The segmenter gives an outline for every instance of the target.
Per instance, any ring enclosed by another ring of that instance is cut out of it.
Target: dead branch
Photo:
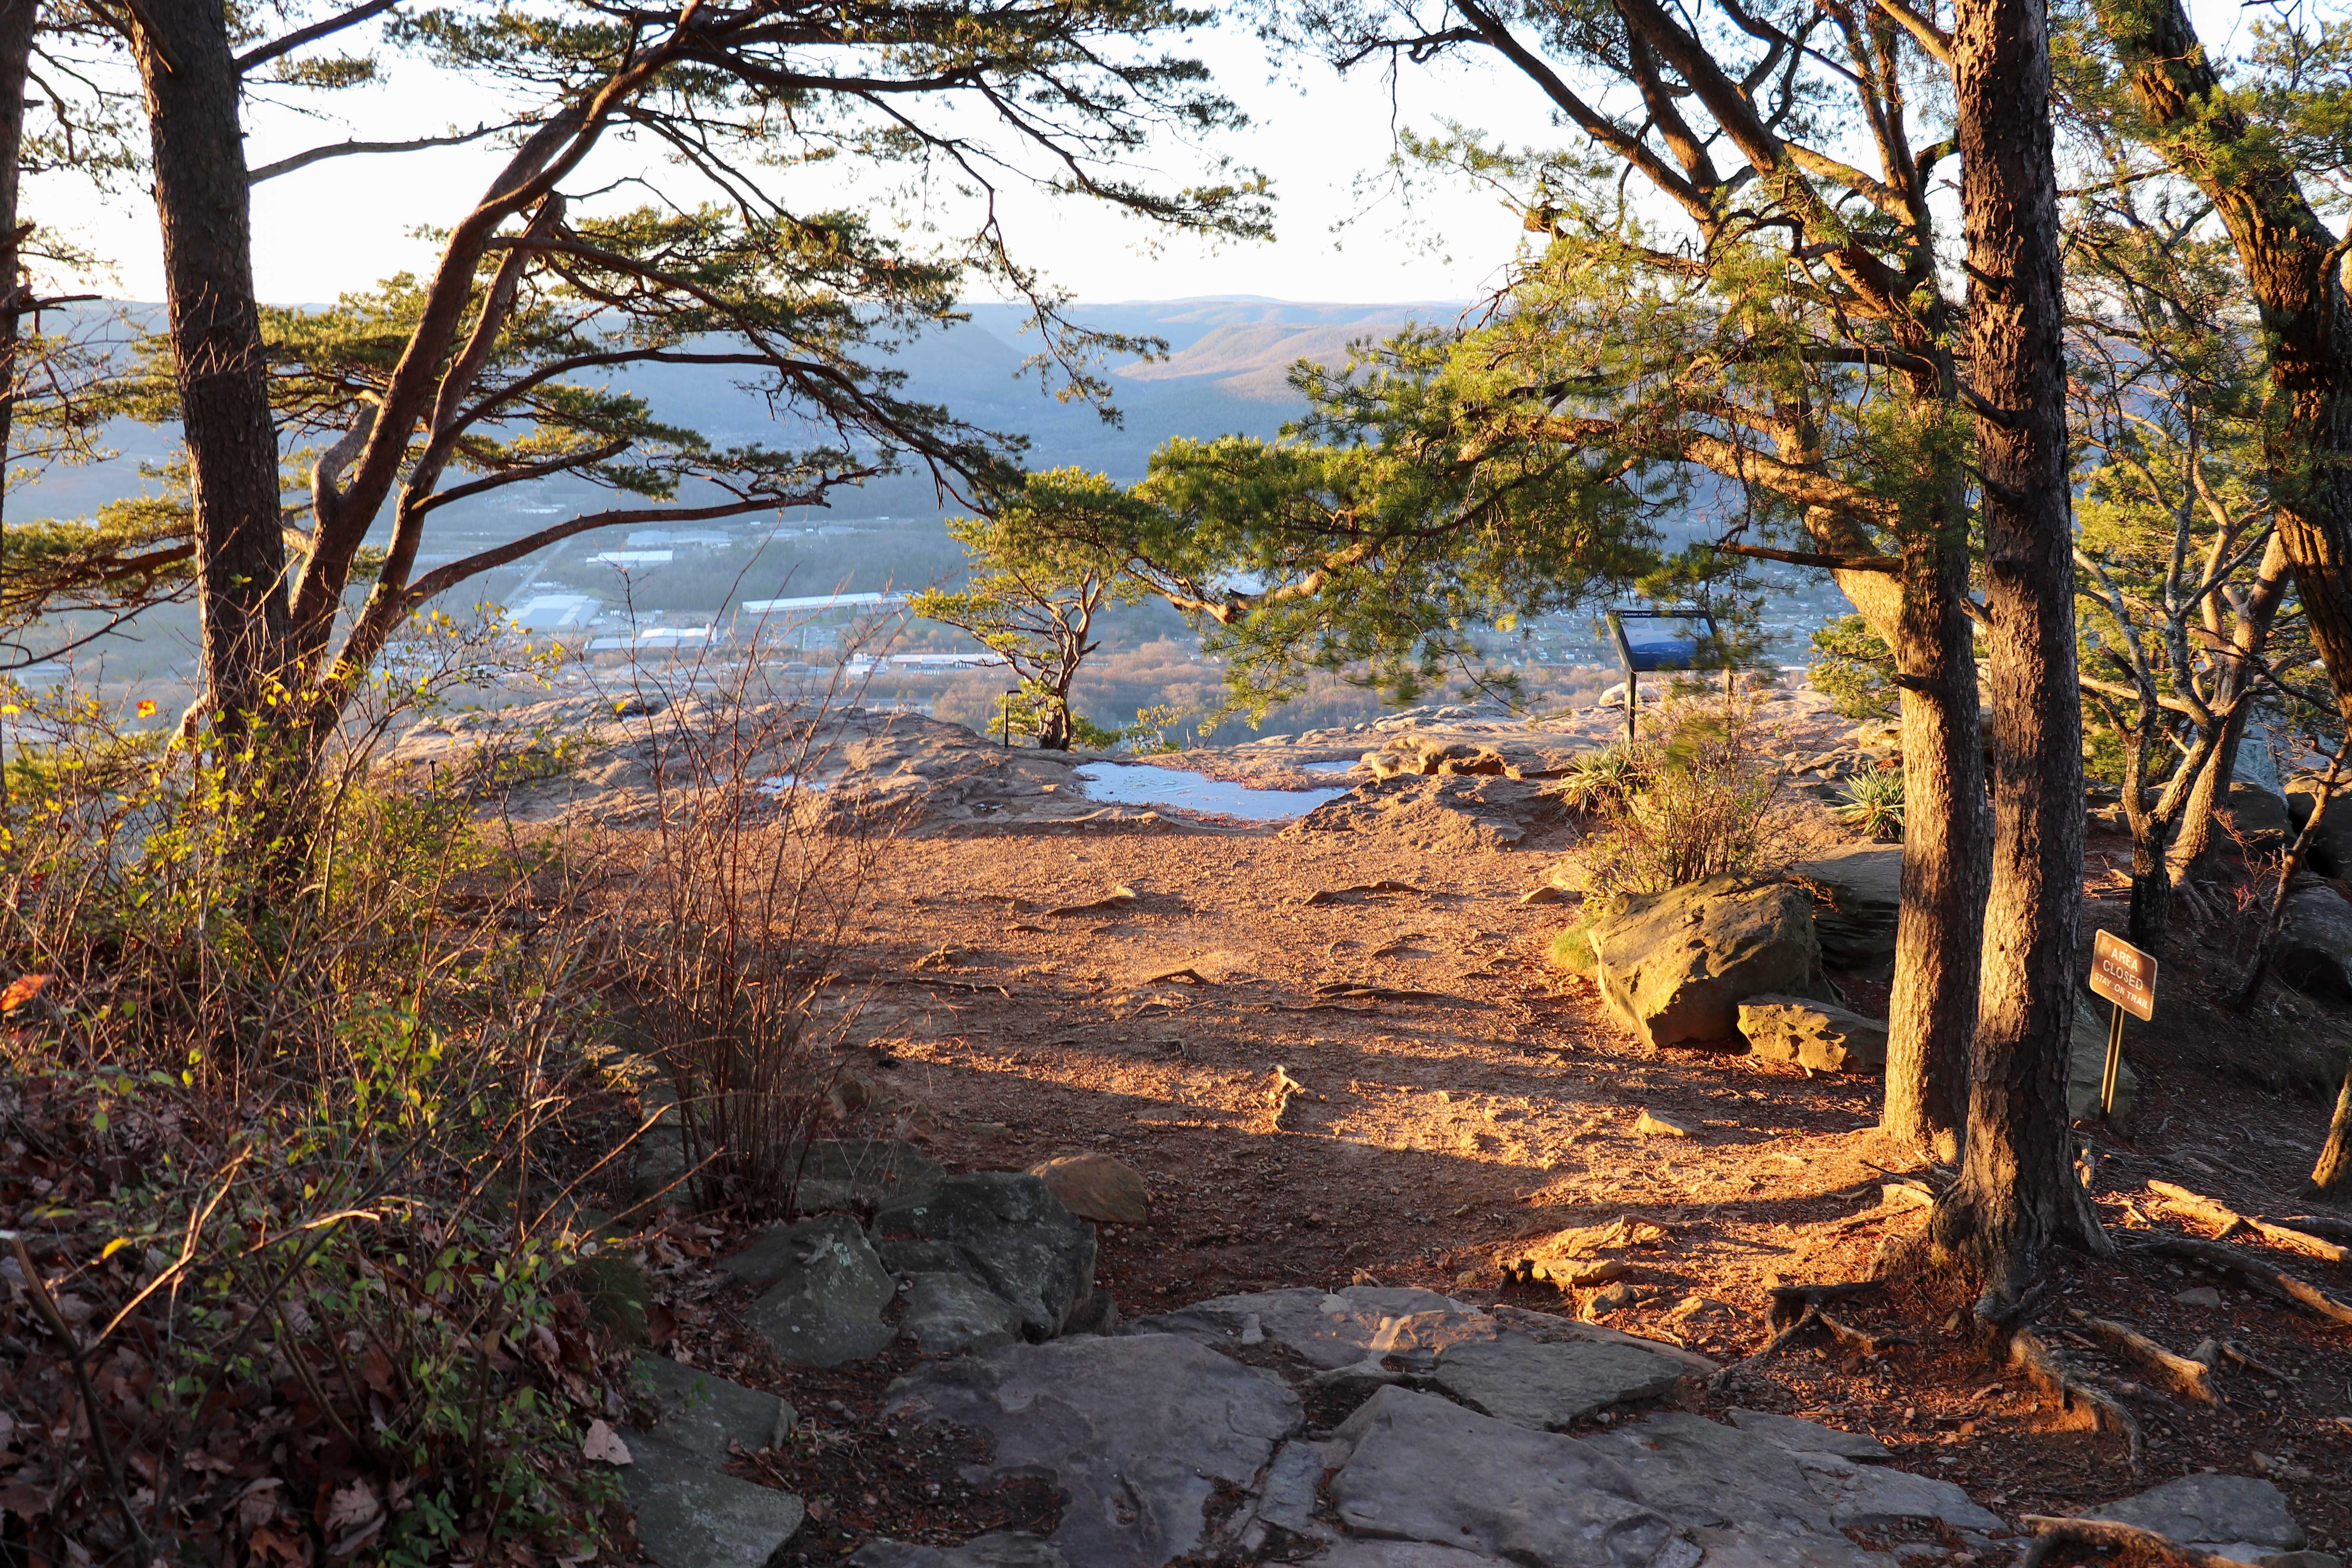
[[[1798,1319],[1782,1329],[1755,1352],[1721,1369],[1709,1381],[1710,1389],[1718,1393],[1728,1387],[1738,1375],[1770,1358],[1805,1329],[1816,1323],[1819,1319],[1819,1305],[1809,1304]]]
[[[1768,1310],[1768,1321],[1777,1327],[1789,1322],[1793,1315],[1881,1289],[1884,1282],[1877,1279],[1837,1283],[1777,1286],[1769,1289],[1770,1306]]]
[[[2352,1249],[2305,1230],[2237,1213],[2222,1204],[2169,1182],[2152,1180],[2147,1185],[2170,1205],[2220,1227],[2222,1236],[2242,1226],[2276,1245],[2340,1266],[2352,1259]]]
[[[1175,982],[1205,985],[1215,984],[1192,965],[1189,963],[1145,977],[1136,982],[1137,986],[1149,986]]]
[[[1382,879],[1372,882],[1317,889],[1302,901],[1306,907],[1315,907],[1333,904],[1347,897],[1372,893],[1391,892],[1430,896],[1425,890],[1407,882],[1392,879]]]
[[[2211,1406],[2224,1403],[2211,1384],[2211,1364],[2194,1357],[2178,1355],[2119,1321],[2095,1317],[2078,1310],[2072,1314],[2091,1335],[2159,1375],[2178,1393]]]
[[[2074,1543],[2113,1551],[2128,1549],[2168,1564],[2177,1564],[2183,1568],[2226,1568],[2233,1560],[2199,1551],[2155,1531],[2120,1522],[2028,1514],[2020,1521],[2034,1531],[2036,1538],[2022,1558],[2020,1568],[2038,1568],[2060,1544]]]
[[[2234,1341],[2216,1341],[2209,1340],[2200,1344],[2199,1352],[2192,1352],[2193,1359],[2206,1362],[2207,1358],[2202,1352],[2208,1345],[2212,1346],[2215,1353],[2263,1376],[2283,1384],[2290,1381],[2287,1374],[2257,1359]]]
[[[2333,1322],[2352,1326],[2352,1306],[2308,1283],[2274,1268],[2222,1242],[2155,1233],[2123,1232],[2117,1241],[2136,1249],[2200,1264],[2219,1272],[2234,1275],[2259,1291],[2295,1303]]]
[[[1395,988],[1359,983],[1337,982],[1317,986],[1315,995],[1327,1001],[1348,1000],[1367,1000],[1376,1002],[1434,1002],[1464,1005],[1475,1005],[1469,999],[1440,992],[1406,988]]]
[[[2342,1217],[2308,1215],[2292,1215],[2279,1223],[2302,1232],[2346,1242],[2352,1242],[2352,1221]]]
[[[1864,1356],[1878,1356],[1895,1346],[1915,1343],[1908,1337],[1898,1335],[1877,1336],[1855,1328],[1815,1309],[1814,1319],[1840,1343]]]
[[[2088,1411],[2095,1426],[2122,1434],[2127,1444],[2127,1462],[2135,1474],[2141,1468],[2145,1441],[2138,1422],[2120,1401],[2072,1367],[2054,1345],[2030,1331],[2019,1330],[2010,1337],[2009,1361],[2065,1411]]]
[[[1087,902],[1054,908],[1042,911],[1045,918],[1062,918],[1094,913],[1108,912],[1125,910],[1137,902],[1139,896],[1131,887],[1118,886],[1104,896]]]

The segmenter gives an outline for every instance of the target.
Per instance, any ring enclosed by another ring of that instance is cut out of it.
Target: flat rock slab
[[[1644,1350],[1609,1344],[1545,1344],[1516,1334],[1496,1341],[1459,1342],[1446,1346],[1436,1354],[1434,1377],[1445,1393],[1474,1410],[1534,1430],[1564,1430],[1576,1421],[1624,1400],[1654,1398],[1672,1391],[1689,1372],[1684,1364]]]
[[[1309,1534],[1317,1527],[1314,1516],[1325,1472],[1345,1458],[1342,1445],[1292,1438],[1276,1453],[1261,1488],[1255,1515],[1266,1523],[1298,1535]]]
[[[634,1460],[621,1473],[635,1518],[644,1555],[662,1568],[765,1568],[797,1531],[806,1512],[799,1498],[727,1475],[698,1456],[647,1434],[632,1433],[626,1437]]]
[[[2220,1546],[2242,1543],[2271,1551],[2294,1551],[2306,1545],[2305,1532],[2290,1513],[2284,1495],[2271,1482],[2254,1478],[2213,1474],[2193,1474],[2084,1512],[2081,1517],[2131,1524],[2214,1552]]]
[[[764,1335],[791,1363],[826,1367],[877,1354],[895,1340],[895,1332],[878,1315],[895,1294],[895,1285],[854,1217],[830,1215],[770,1229],[745,1249],[720,1262],[721,1269],[750,1282],[774,1281],[745,1315],[745,1321]]]
[[[993,1532],[956,1546],[942,1548],[878,1539],[868,1542],[845,1560],[850,1568],[1070,1568],[1063,1553],[1045,1539],[1023,1532]]]
[[[913,1201],[882,1209],[875,1218],[875,1234],[887,1240],[930,1242],[942,1261],[1011,1303],[1020,1314],[1023,1333],[1032,1340],[1047,1340],[1064,1331],[1074,1312],[1092,1293],[1097,1244],[1093,1227],[1069,1212],[1040,1178],[1024,1173],[992,1172],[947,1177]]]
[[[1509,1568],[1502,1559],[1432,1543],[1420,1542],[1348,1539],[1333,1542],[1324,1552],[1306,1561],[1308,1568]]]
[[[1762,1531],[1794,1536],[1835,1536],[1831,1508],[1812,1488],[1796,1457],[1770,1443],[1696,1415],[1678,1413],[1654,1416],[1583,1440],[1587,1447],[1614,1462],[1629,1479],[1634,1495],[1684,1526]]]
[[[1351,1451],[1328,1488],[1339,1519],[1352,1534],[1433,1543],[1538,1568],[1689,1568],[1699,1557],[1670,1519],[1639,1500],[1629,1474],[1575,1438],[1528,1429],[1471,1412],[1444,1398],[1391,1386],[1383,1388],[1342,1426],[1338,1435]]]
[[[930,1272],[915,1274],[902,1326],[925,1356],[984,1352],[1013,1343],[1020,1337],[1021,1317],[1013,1305],[960,1273]]]
[[[1548,1343],[1601,1343],[1629,1346],[1675,1360],[1697,1375],[1711,1376],[1721,1368],[1713,1360],[1680,1346],[1632,1334],[1602,1325],[1518,1307],[1498,1304],[1488,1314],[1500,1329]]]
[[[1972,1500],[1956,1483],[1877,1465],[1860,1465],[1830,1454],[1801,1453],[1794,1455],[1816,1494],[1830,1505],[1832,1522],[1839,1530],[1883,1530],[1908,1521],[1930,1521],[1954,1529],[1983,1531],[2007,1530],[2006,1521]]]
[[[1180,1334],[1209,1345],[1230,1346],[1244,1342],[1245,1331],[1284,1348],[1316,1368],[1328,1370],[1362,1363],[1377,1347],[1382,1353],[1434,1352],[1459,1341],[1496,1338],[1501,1331],[1495,1319],[1433,1292],[1403,1288],[1350,1287],[1343,1290],[1283,1289],[1216,1298],[1180,1310],[1139,1321],[1136,1330]]]
[[[1075,1564],[1155,1568],[1198,1548],[1205,1534],[1203,1508],[1220,1481],[1239,1489],[1254,1484],[1281,1441],[1297,1431],[1303,1412],[1298,1397],[1274,1379],[1175,1334],[1139,1333],[1010,1346],[978,1358],[929,1363],[892,1385],[888,1411],[984,1431],[993,1441],[993,1461],[980,1473],[1043,1475],[1069,1499],[1052,1542]]]
[[[1735,1407],[1727,1413],[1734,1426],[1792,1452],[1825,1453],[1857,1461],[1884,1461],[1895,1457],[1882,1442],[1868,1434],[1850,1432],[1796,1417]]]
[[[633,1372],[657,1411],[654,1435],[671,1447],[717,1467],[727,1461],[730,1442],[749,1451],[781,1446],[798,1417],[793,1406],[783,1399],[682,1364],[667,1357],[642,1352],[634,1357]]]

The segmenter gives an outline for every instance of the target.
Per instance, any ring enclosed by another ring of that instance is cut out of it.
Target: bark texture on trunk
[[[2329,1129],[2312,1176],[2312,1185],[2316,1192],[2331,1195],[2352,1194],[2352,1069],[2348,1071],[2340,1089]]]
[[[239,85],[223,0],[175,0],[140,7],[137,56],[145,92],[170,321],[199,552],[205,700],[217,730],[231,739],[247,732],[283,663],[289,629],[278,452],[251,265],[250,204],[239,117]]]
[[[2097,0],[2098,20],[2129,71],[2134,96],[2168,160],[2212,203],[2232,239],[2259,310],[2272,396],[2266,425],[2266,468],[2279,513],[2280,535],[2315,641],[2330,670],[2340,709],[2352,716],[2352,310],[2333,259],[2334,238],[2308,202],[2285,151],[2222,95],[2221,83],[2181,0]]]
[[[2022,1291],[2050,1243],[2100,1234],[2073,1169],[2065,1091],[2073,1008],[2073,956],[2081,896],[2084,826],[2063,374],[2062,267],[2049,102],[2052,75],[2045,9],[2039,0],[1959,0],[1952,51],[1968,272],[1969,376],[1993,413],[1978,418],[1986,566],[1994,832],[1967,1142],[1960,1179],[1935,1212],[1930,1233],[1937,1253],[1982,1284],[1995,1316]]]
[[[1895,649],[1905,681],[1900,689],[1905,795],[1905,831],[1882,1126],[1889,1134],[1949,1160],[1957,1156],[1965,1125],[1969,1069],[1974,1034],[1990,839],[1980,734],[1979,698],[1971,625],[1961,606],[1969,569],[1964,509],[1957,524],[1921,531],[1907,542]]]
[[[1837,571],[1832,576],[1872,629],[1894,652],[1898,671],[1905,806],[1901,901],[1889,1010],[1889,1035],[1881,1126],[1889,1135],[1948,1159],[1961,1143],[1979,981],[1979,960],[1991,828],[1985,800],[1980,707],[1972,627],[1961,603],[1969,574],[1965,498],[1955,491],[1939,516],[1906,519],[1902,574]],[[1873,542],[1857,525],[1822,508],[1806,512],[1807,533],[1825,554],[1872,554]]]

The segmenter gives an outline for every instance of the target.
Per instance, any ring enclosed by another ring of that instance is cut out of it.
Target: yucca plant
[[[1860,829],[1874,840],[1899,840],[1904,833],[1904,778],[1899,769],[1889,768],[1859,774],[1844,787],[1843,803],[1832,808],[1832,815],[1846,825]]]

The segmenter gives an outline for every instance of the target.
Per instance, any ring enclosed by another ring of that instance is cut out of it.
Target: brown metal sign
[[[2151,1020],[2158,964],[2156,958],[2102,929],[2095,933],[2092,970],[2088,980],[2091,991],[2143,1021]]]

